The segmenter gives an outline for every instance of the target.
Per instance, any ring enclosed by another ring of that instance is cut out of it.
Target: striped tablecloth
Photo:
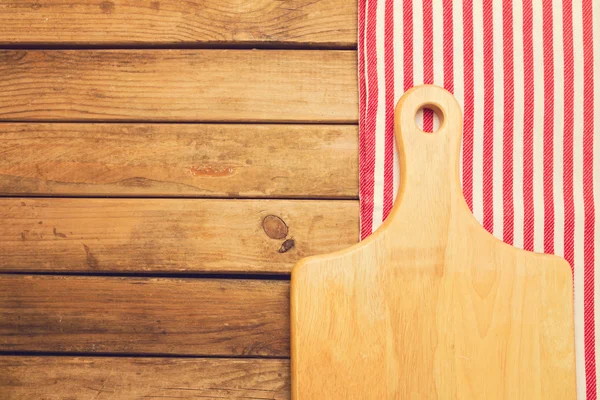
[[[595,217],[595,210],[600,208],[600,0],[482,0],[359,0],[360,164],[361,236],[365,238],[378,228],[391,209],[398,186],[398,163],[393,134],[394,107],[400,96],[415,84],[432,83],[445,87],[455,95],[464,110],[464,124],[461,175],[465,198],[475,216],[487,230],[506,242],[524,249],[561,255],[571,263],[574,275],[578,399],[597,399],[597,334],[595,308],[600,279],[594,268],[600,261],[600,218]],[[426,131],[434,129],[434,115],[427,112],[417,117]]]

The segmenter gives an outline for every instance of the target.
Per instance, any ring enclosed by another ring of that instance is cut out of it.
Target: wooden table
[[[358,240],[358,107],[356,57],[357,10],[354,0],[161,0],[157,1],[103,0],[0,0],[0,393],[1,399],[109,399],[182,398],[289,399],[289,271],[301,257],[342,249]]]

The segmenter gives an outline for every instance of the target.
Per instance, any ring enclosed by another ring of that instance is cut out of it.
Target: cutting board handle
[[[400,185],[395,206],[386,222],[392,230],[409,227],[416,235],[415,239],[424,240],[428,237],[436,237],[436,232],[431,231],[432,227],[446,225],[438,223],[457,211],[468,220],[473,218],[463,198],[459,175],[459,165],[462,128],[462,113],[459,105],[453,95],[444,89],[433,85],[421,85],[408,90],[398,102],[395,113],[395,131],[400,163]],[[435,111],[440,120],[440,127],[436,132],[430,133],[423,132],[416,124],[416,114],[420,108],[429,108]]]

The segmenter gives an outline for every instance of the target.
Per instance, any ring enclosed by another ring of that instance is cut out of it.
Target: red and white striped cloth
[[[534,251],[558,254],[566,258],[574,269],[577,381],[579,399],[597,399],[598,369],[596,365],[600,334],[595,308],[600,286],[600,273],[594,273],[600,262],[600,220],[595,214],[600,208],[600,0],[481,0],[359,0],[360,163],[361,235],[363,239],[378,228],[391,209],[398,186],[398,163],[393,134],[394,107],[400,96],[415,84],[430,83],[445,87],[455,95],[464,111],[464,124],[461,175],[465,198],[475,216],[487,230],[512,245]],[[426,131],[434,128],[434,115],[427,112],[419,117]]]

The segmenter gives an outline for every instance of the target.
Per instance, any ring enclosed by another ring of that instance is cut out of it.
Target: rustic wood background
[[[356,57],[357,11],[355,1],[337,0],[31,0],[0,0],[0,307],[0,399],[117,399],[176,398],[289,399],[289,271],[301,257],[342,249],[358,240],[358,107]]]

